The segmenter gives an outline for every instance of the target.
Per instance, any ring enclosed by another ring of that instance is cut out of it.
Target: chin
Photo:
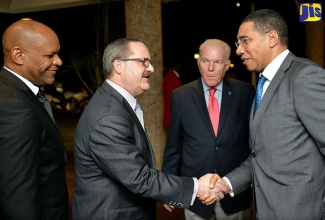
[[[52,85],[55,81],[54,77],[53,79],[45,81],[44,85]]]
[[[145,91],[151,90],[150,89],[150,85],[149,84],[143,87],[144,92]]]

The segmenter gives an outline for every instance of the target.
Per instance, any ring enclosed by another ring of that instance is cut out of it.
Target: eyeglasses
[[[260,34],[250,37],[242,37],[238,39],[235,43],[235,44],[237,48],[241,45],[243,44],[247,44],[249,41],[249,39],[251,39],[255,37],[261,36],[265,34],[270,32],[271,31],[267,31],[267,32]]]
[[[152,67],[153,65],[153,63],[150,59],[146,58],[126,58],[122,59],[118,59],[121,61],[138,61],[142,62],[142,63],[145,67],[149,67],[151,63]]]

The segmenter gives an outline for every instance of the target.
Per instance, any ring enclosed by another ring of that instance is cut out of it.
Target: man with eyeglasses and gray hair
[[[171,117],[163,163],[163,172],[185,177],[194,176],[198,177],[206,173],[219,173],[222,177],[237,167],[249,156],[250,152],[248,136],[248,131],[249,115],[255,92],[253,85],[240,81],[226,77],[225,76],[231,62],[230,57],[231,50],[228,44],[218,39],[208,39],[201,44],[199,48],[199,57],[197,60],[198,69],[201,75],[199,79],[178,88],[173,91],[171,101]],[[188,210],[185,210],[185,216],[186,220],[212,220],[216,218],[224,220],[234,220],[232,219],[248,220],[250,216],[250,201],[251,193],[250,189],[247,189],[236,197],[231,197],[227,195],[220,201],[208,206],[204,205],[197,199],[192,207]],[[173,206],[166,204],[164,206],[167,210],[172,211]]]
[[[106,80],[96,92],[85,109],[77,125],[74,143],[74,149],[76,176],[76,183],[73,203],[72,218],[77,220],[102,219],[132,219],[151,220],[156,219],[156,200],[182,208],[189,208],[197,196],[208,194],[209,196],[202,203],[208,204],[223,198],[227,188],[219,184],[211,191],[208,184],[212,174],[207,174],[199,179],[192,177],[179,177],[163,173],[156,170],[155,158],[154,153],[147,135],[143,118],[143,113],[136,99],[142,93],[150,89],[149,79],[154,71],[148,49],[142,40],[128,38],[123,38],[110,43],[105,49],[103,59],[103,67]]]
[[[237,34],[237,48],[236,53],[240,56],[248,70],[260,73],[260,77],[256,93],[255,103],[250,116],[250,143],[252,154],[242,165],[222,179],[218,179],[218,182],[223,182],[228,189],[231,195],[235,197],[252,184],[254,189],[255,217],[262,220],[275,219],[325,219],[325,113],[325,70],[318,65],[308,59],[296,57],[288,48],[288,30],[286,22],[280,14],[272,10],[264,9],[253,12],[242,21]],[[212,182],[217,180],[217,175],[215,175]]]

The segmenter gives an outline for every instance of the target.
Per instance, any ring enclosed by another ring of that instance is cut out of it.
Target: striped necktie
[[[37,96],[39,100],[43,105],[48,113],[54,122],[54,119],[51,106],[50,102],[48,100],[44,94],[40,88],[37,94]]]

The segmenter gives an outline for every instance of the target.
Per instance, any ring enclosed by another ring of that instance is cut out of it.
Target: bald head
[[[39,22],[31,20],[21,20],[14,23],[7,28],[3,35],[2,41],[4,52],[5,61],[6,63],[6,58],[10,53],[11,50],[16,46],[22,47],[26,49],[30,46],[37,43],[41,44],[42,40],[50,35],[51,37],[56,36],[55,32],[47,26]]]
[[[11,70],[25,78],[34,84],[40,86],[54,83],[54,76],[59,66],[61,66],[62,62],[58,55],[60,48],[59,40],[55,32],[47,26],[39,22],[31,20],[21,20],[14,23],[7,28],[3,35],[2,40],[4,56],[4,65]]]

